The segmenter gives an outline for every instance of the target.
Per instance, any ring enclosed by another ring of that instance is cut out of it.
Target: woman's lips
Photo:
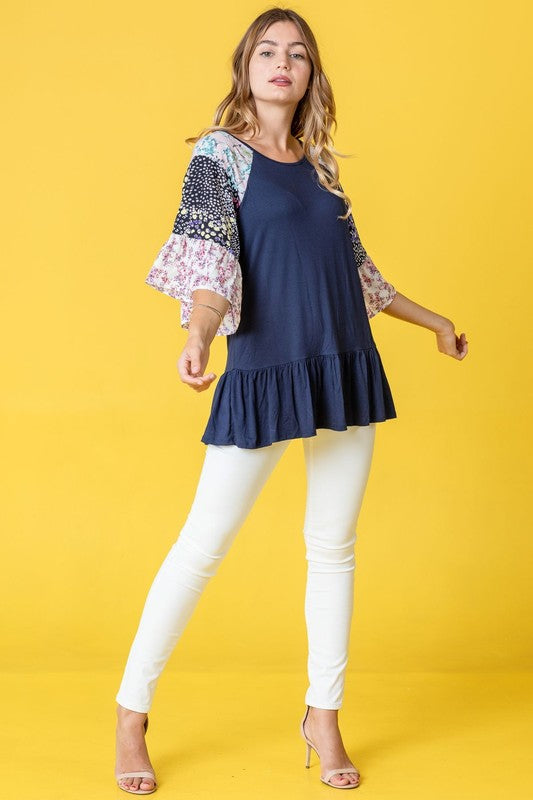
[[[285,79],[277,78],[279,79],[275,79],[271,80],[271,82],[277,84],[275,85],[280,85],[287,86],[292,84],[289,80]]]

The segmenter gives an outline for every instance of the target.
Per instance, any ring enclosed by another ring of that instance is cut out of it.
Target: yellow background
[[[2,362],[3,494],[2,667],[10,694],[24,674],[27,688],[50,672],[110,676],[90,703],[107,719],[149,585],[187,516],[204,458],[203,434],[214,388],[198,395],[181,383],[175,366],[187,335],[179,326],[179,303],[143,283],[149,268],[171,230],[191,149],[183,141],[211,122],[215,108],[230,88],[230,54],[252,19],[269,5],[238,2],[200,4],[100,2],[81,5],[63,2],[14,4],[3,15],[3,172]],[[313,27],[337,104],[336,148],[354,158],[339,159],[342,183],[351,198],[362,242],[385,277],[403,294],[454,321],[458,335],[465,331],[471,351],[462,363],[439,353],[432,332],[382,314],[370,322],[393,392],[398,418],[379,425],[371,475],[358,525],[355,605],[348,684],[352,698],[358,673],[528,673],[532,666],[531,345],[532,71],[528,51],[533,15],[529,2],[407,2],[303,3],[292,5]],[[303,610],[306,565],[302,529],[306,490],[302,444],[294,440],[273,473],[172,656],[166,670],[242,673],[242,681],[252,681],[254,670],[297,675],[296,702],[302,704],[307,654]],[[209,367],[220,377],[226,357],[225,337],[215,337]],[[160,690],[172,691],[166,672]],[[218,698],[225,685],[209,683]],[[97,778],[109,781],[108,765]]]

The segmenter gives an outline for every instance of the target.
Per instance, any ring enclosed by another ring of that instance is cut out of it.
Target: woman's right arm
[[[188,331],[188,338],[177,365],[181,380],[196,391],[205,391],[216,377],[213,373],[203,376],[208,363],[211,340],[217,335],[231,335],[239,328],[242,293],[242,275],[239,261],[240,247],[237,213],[240,197],[237,190],[232,158],[225,143],[213,134],[208,134],[196,143],[183,180],[181,201],[169,238],[161,247],[146,279],[147,284],[181,302],[180,326]],[[200,305],[204,303],[219,310],[222,318],[211,308]]]
[[[188,339],[177,363],[178,370],[181,380],[197,392],[206,391],[217,376],[211,372],[204,376],[204,371],[208,363],[210,351],[210,345],[220,325],[220,317],[212,309],[202,305],[197,306],[196,303],[205,303],[218,309],[224,318],[230,304],[228,300],[214,291],[203,289],[197,289],[192,292],[192,297],[194,308],[188,326]]]

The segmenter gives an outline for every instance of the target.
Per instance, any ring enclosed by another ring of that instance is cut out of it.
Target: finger
[[[192,376],[186,364],[180,367],[179,365],[178,370],[181,381],[188,384],[197,384],[203,380],[202,376]]]
[[[183,378],[183,382],[184,382],[192,386],[193,388],[197,386],[207,386],[216,378],[216,374],[211,373],[206,376],[200,376],[196,377],[187,375]]]
[[[200,381],[210,380],[214,379],[216,377],[214,373],[208,373],[207,375],[195,374],[189,372],[184,373],[190,378],[194,380],[202,380]]]
[[[211,382],[206,382],[208,383],[204,383],[197,385],[191,386],[190,388],[194,390],[194,391],[198,393],[206,391],[210,388]]]
[[[190,372],[193,377],[208,377],[202,375],[202,368],[199,361],[195,361],[191,363],[190,368]],[[210,376],[213,376],[213,373],[209,373]]]
[[[182,381],[187,384],[194,386],[203,384],[204,378],[200,376],[196,377],[190,375],[186,373],[186,374],[182,376]]]
[[[190,359],[186,356],[179,360],[177,365],[179,374],[182,381],[187,383],[197,379],[200,376],[192,374]]]
[[[184,359],[184,369],[186,374],[194,378],[203,377],[201,376],[202,368],[200,362],[197,356],[192,356],[187,353]]]
[[[197,380],[199,380],[203,382],[208,382],[212,381],[216,377],[214,373],[208,373],[207,375],[201,376],[192,376]]]

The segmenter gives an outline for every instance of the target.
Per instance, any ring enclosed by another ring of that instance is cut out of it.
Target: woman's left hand
[[[438,350],[443,353],[449,355],[454,358],[461,360],[468,354],[468,343],[464,332],[457,337],[453,324],[444,331],[437,331],[436,333]]]

